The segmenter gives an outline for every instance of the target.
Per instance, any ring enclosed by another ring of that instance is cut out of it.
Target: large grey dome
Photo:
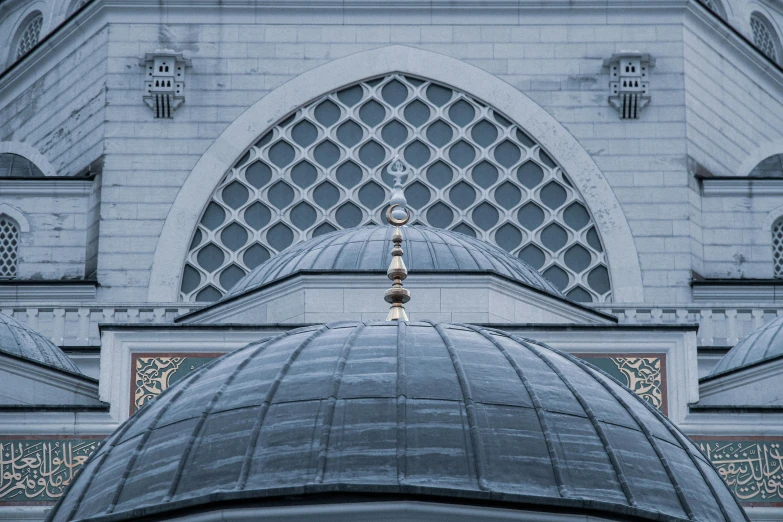
[[[678,521],[747,521],[738,502],[703,455],[673,424],[609,376],[567,354],[497,331],[464,325],[384,322],[380,323],[339,323],[293,330],[271,340],[263,340],[229,354],[183,379],[123,424],[91,458],[50,515],[51,521],[163,519],[217,509],[231,510],[241,500],[262,506],[292,504],[300,506],[364,494],[383,500],[408,499],[467,502],[509,508],[538,509],[635,520]]]
[[[762,362],[783,355],[783,317],[779,317],[753,332],[738,342],[718,363],[707,377],[712,377]]]
[[[299,272],[339,271],[344,272],[386,272],[390,259],[391,236],[394,229],[388,226],[368,226],[338,231],[316,237],[297,245],[260,265],[238,282],[224,298],[230,298],[251,289],[263,286]],[[404,239],[402,247],[405,253],[405,262],[411,273],[447,273],[484,272],[497,274],[550,294],[563,297],[558,289],[529,265],[496,246],[460,233],[424,226],[404,227]]]
[[[82,374],[75,363],[58,347],[49,340],[34,330],[20,323],[8,315],[0,313],[0,352],[25,359],[34,361],[58,369],[78,374]]]

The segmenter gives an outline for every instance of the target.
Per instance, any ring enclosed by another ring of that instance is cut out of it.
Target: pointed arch
[[[264,131],[301,106],[328,92],[336,90],[344,86],[391,72],[398,72],[425,77],[470,94],[501,111],[523,126],[556,160],[567,173],[593,214],[603,241],[611,271],[612,291],[616,302],[641,302],[643,298],[641,271],[636,248],[625,216],[608,182],[590,156],[572,135],[544,109],[509,84],[479,68],[440,54],[404,46],[395,45],[362,52],[330,62],[300,75],[266,95],[236,119],[216,140],[202,156],[183,185],[165,222],[154,256],[148,298],[152,302],[172,302],[178,299],[182,271],[190,240],[190,233],[194,230],[204,208],[220,180],[237,159]]]

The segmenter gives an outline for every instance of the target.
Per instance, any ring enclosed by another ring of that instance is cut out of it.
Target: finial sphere
[[[406,213],[406,217],[402,219],[395,219],[392,214],[393,210],[401,205],[396,204],[392,204],[386,211],[386,219],[388,223],[394,226],[402,226],[408,223],[411,217],[411,214],[409,210],[405,209],[404,210]]]

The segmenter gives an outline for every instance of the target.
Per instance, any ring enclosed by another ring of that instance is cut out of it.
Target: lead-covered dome
[[[58,369],[82,375],[80,371],[76,365],[62,350],[49,340],[34,330],[5,314],[0,313],[0,352],[46,365]]]
[[[297,273],[311,272],[369,272],[386,273],[390,260],[390,246],[393,227],[383,226],[366,226],[321,235],[299,244],[260,265],[236,284],[224,299],[233,297],[252,289],[262,287]],[[405,226],[402,247],[405,253],[405,263],[409,270],[416,273],[493,273],[555,296],[563,297],[558,289],[529,265],[496,246],[461,233],[424,226]]]
[[[729,490],[700,451],[665,418],[611,378],[574,357],[506,333],[467,325],[383,322],[379,323],[339,323],[293,330],[271,340],[262,340],[229,354],[180,381],[123,424],[91,458],[50,515],[51,521],[163,519],[221,509],[227,518],[236,506],[316,505],[336,501],[407,500],[472,503],[484,506],[561,512],[635,520],[678,521],[748,520]]]
[[[742,339],[725,355],[711,371],[708,377],[713,377],[772,359],[783,355],[783,317],[779,317],[763,326]]]

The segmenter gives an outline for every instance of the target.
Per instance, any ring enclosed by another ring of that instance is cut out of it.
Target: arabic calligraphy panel
[[[132,373],[131,378],[134,385],[131,391],[131,405],[130,410],[131,414],[142,407],[149,401],[189,374],[222,355],[222,353],[202,354],[196,354],[174,353],[175,354],[134,354],[132,360]]]
[[[757,504],[766,505],[783,503],[783,455],[781,451],[783,439],[756,439],[730,440],[734,437],[725,437],[722,441],[715,438],[702,438],[694,437],[702,450],[717,469],[720,475],[742,503],[752,505]]]
[[[646,401],[663,413],[667,415],[666,392],[665,354],[637,354],[620,356],[605,354],[576,354],[576,355],[599,368],[629,388]]]
[[[99,445],[102,439],[53,439],[0,439],[0,503],[30,503],[55,501],[61,497],[67,487],[92,453]]]

